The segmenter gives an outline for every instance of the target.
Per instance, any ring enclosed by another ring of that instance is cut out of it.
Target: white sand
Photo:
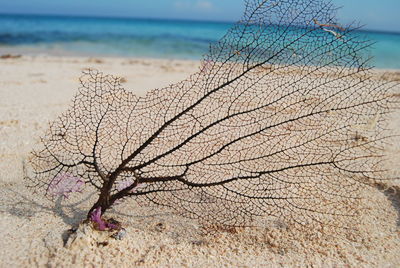
[[[129,200],[108,213],[125,224],[128,234],[124,240],[118,241],[92,231],[69,247],[63,247],[66,231],[84,219],[91,202],[77,203],[50,203],[24,186],[23,173],[23,162],[41,134],[46,130],[47,123],[67,108],[78,87],[78,79],[83,68],[92,67],[107,73],[125,77],[126,87],[141,96],[149,89],[161,87],[181,80],[199,69],[199,63],[187,61],[151,60],[138,59],[134,60],[109,58],[99,59],[51,57],[25,57],[0,60],[0,213],[0,267],[35,266],[64,267],[72,266],[99,267],[131,267],[135,266],[172,267],[208,267],[212,266],[241,267],[304,267],[308,265],[315,267],[400,267],[400,182],[391,182],[396,186],[383,185],[365,191],[363,203],[366,209],[362,216],[354,219],[355,230],[341,231],[336,234],[317,239],[278,225],[272,225],[264,229],[248,228],[235,233],[218,231],[210,235],[203,235],[201,227],[197,222],[178,217],[158,208],[140,208]],[[400,152],[398,146],[393,148],[393,165],[398,165]],[[400,130],[400,115],[391,124]],[[98,242],[109,242],[106,247]]]

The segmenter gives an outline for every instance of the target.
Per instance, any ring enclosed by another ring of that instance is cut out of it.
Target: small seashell
[[[113,234],[111,237],[117,240],[121,240],[127,235],[127,231],[123,228],[121,228],[118,232]]]

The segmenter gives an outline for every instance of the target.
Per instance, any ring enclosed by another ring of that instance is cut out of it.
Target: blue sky
[[[241,15],[244,5],[243,0],[0,0],[0,13],[44,14],[82,15],[97,16],[126,17],[163,18],[176,19],[188,19],[222,21],[236,21]],[[339,13],[340,22],[345,23],[354,21],[358,21],[368,29],[400,32],[400,0],[331,0],[335,5],[344,7]]]

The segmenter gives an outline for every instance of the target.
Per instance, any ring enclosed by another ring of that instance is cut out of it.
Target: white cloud
[[[174,7],[178,9],[191,10],[209,10],[213,8],[214,7],[212,3],[212,2],[205,0],[199,0],[193,3],[193,2],[186,0],[187,1],[181,0],[174,2]]]
[[[203,0],[199,1],[196,2],[196,7],[200,9],[208,10],[213,8],[213,4],[211,2]]]

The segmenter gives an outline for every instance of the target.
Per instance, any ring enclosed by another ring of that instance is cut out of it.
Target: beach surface
[[[151,267],[349,267],[400,267],[400,183],[396,181],[387,181],[366,189],[362,197],[365,210],[360,217],[354,219],[354,229],[340,232],[322,237],[312,236],[307,233],[300,233],[278,224],[259,228],[246,228],[238,230],[218,230],[206,234],[198,222],[180,217],[157,207],[140,207],[128,199],[107,214],[123,223],[127,233],[122,241],[111,238],[105,233],[99,233],[90,229],[83,230],[85,234],[77,238],[75,243],[65,245],[69,234],[68,230],[77,226],[85,217],[96,193],[85,193],[85,200],[71,198],[67,203],[60,199],[52,203],[33,190],[25,187],[24,170],[29,153],[46,130],[50,122],[67,109],[79,86],[79,78],[83,70],[90,68],[121,77],[124,87],[139,96],[144,96],[148,90],[163,87],[180,81],[199,70],[201,62],[175,60],[34,56],[9,56],[0,59],[0,233],[0,267],[132,267],[136,266]],[[400,163],[400,139],[390,150],[392,165]],[[391,128],[400,129],[400,113],[396,113],[390,123]],[[399,78],[399,72],[392,71],[387,75]]]

